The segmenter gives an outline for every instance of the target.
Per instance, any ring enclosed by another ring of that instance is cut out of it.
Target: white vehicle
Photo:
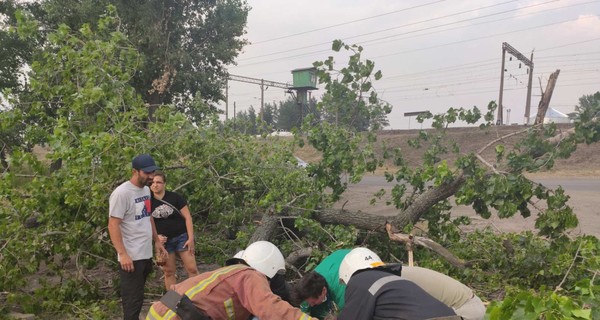
[[[297,162],[297,167],[302,168],[307,168],[309,164],[303,160],[296,156],[294,156]]]

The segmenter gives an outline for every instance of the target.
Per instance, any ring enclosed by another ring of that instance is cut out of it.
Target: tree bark
[[[560,70],[559,69],[550,75],[545,93],[543,91],[542,97],[539,103],[536,118],[534,125],[543,123],[545,115],[549,106],[550,102],[553,92]]]
[[[400,229],[410,223],[416,223],[424,212],[437,203],[455,194],[465,181],[463,176],[460,175],[449,183],[443,184],[437,187],[432,187],[416,198],[416,200],[404,211],[400,211],[396,215],[386,216],[375,215],[360,211],[350,211],[342,209],[323,209],[315,213],[313,218],[318,221],[325,224],[336,224],[349,226],[353,226],[359,229],[374,231],[386,233],[385,224],[390,222],[395,228]],[[259,226],[255,231],[250,240],[250,243],[260,240],[268,240],[275,232],[279,225],[279,219],[277,215],[270,212],[264,214]],[[291,210],[285,214],[292,215],[298,215]]]
[[[266,241],[272,238],[273,235],[276,231],[279,225],[279,218],[271,213],[267,211],[263,216],[258,227],[257,227],[255,231],[250,239],[248,244],[258,241],[264,240]]]

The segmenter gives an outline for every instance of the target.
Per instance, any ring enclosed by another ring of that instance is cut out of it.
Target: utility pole
[[[261,85],[260,83],[261,93],[261,100],[260,117],[261,121],[264,121],[264,85],[264,79],[261,79]]]
[[[248,83],[257,84],[260,86],[261,94],[261,107],[260,112],[261,116],[261,120],[263,120],[264,114],[264,91],[269,87],[275,87],[284,89],[289,90],[290,86],[286,83],[284,83],[255,78],[229,74],[228,76],[228,80],[243,82]],[[228,97],[226,97],[227,102]]]
[[[529,79],[527,89],[526,105],[525,110],[525,121],[526,125],[529,117],[531,94],[533,69],[534,65],[532,61],[533,59],[533,51],[531,55],[531,59],[527,59],[526,57],[513,47],[507,43],[503,41],[502,48],[502,62],[501,73],[500,88],[498,104],[498,109],[496,125],[503,125],[503,104],[502,106],[504,83],[505,61],[505,55],[507,51],[514,56],[524,64],[529,67]]]
[[[226,79],[226,94],[225,98],[226,108],[226,120],[228,120],[228,83],[229,79]]]
[[[532,51],[530,59],[531,65],[529,69],[528,70],[529,75],[527,91],[526,105],[524,117],[525,119],[525,124],[527,125],[529,121],[530,114],[531,98],[532,87],[533,71],[533,51]]]
[[[496,125],[502,125],[503,123],[503,93],[504,83],[505,61],[505,55],[506,51],[504,48],[504,43],[503,45],[502,56],[501,73],[500,86],[498,106],[497,117]]]

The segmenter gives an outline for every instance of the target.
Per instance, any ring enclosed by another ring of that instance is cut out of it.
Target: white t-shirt
[[[152,245],[151,204],[151,197],[149,188],[146,186],[140,188],[136,186],[129,181],[126,181],[115,189],[112,193],[109,199],[109,216],[122,219],[120,226],[124,245],[127,252],[133,261],[147,259],[151,259],[153,254]]]

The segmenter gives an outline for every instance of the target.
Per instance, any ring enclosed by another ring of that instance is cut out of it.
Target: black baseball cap
[[[148,154],[142,154],[135,157],[132,161],[132,168],[137,170],[141,170],[147,173],[150,173],[160,169],[156,164],[153,158]]]

